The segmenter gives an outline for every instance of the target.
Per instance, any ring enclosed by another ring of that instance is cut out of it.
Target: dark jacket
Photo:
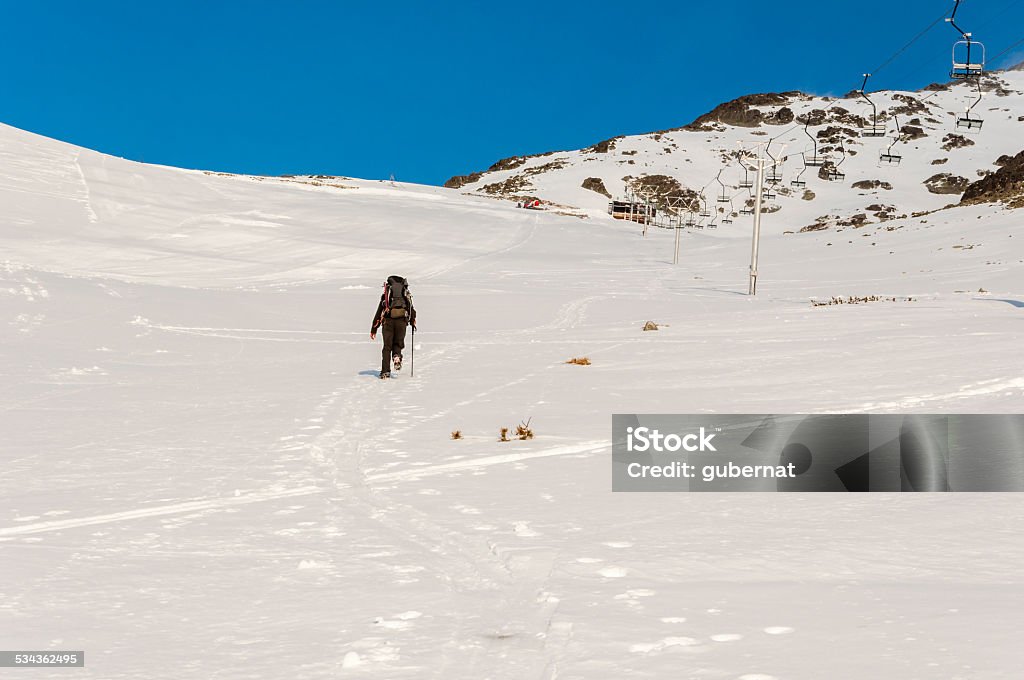
[[[384,321],[385,305],[385,295],[382,294],[376,311],[373,318],[371,329],[371,333],[375,333]],[[416,311],[414,306],[410,301],[409,311],[409,315],[405,320],[413,325],[416,323]]]

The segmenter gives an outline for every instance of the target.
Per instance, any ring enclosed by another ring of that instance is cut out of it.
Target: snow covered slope
[[[230,176],[137,164],[0,126],[0,287],[3,465],[0,490],[0,639],[6,649],[86,649],[85,678],[745,678],[1012,678],[1018,673],[1017,632],[1023,628],[1021,502],[1013,495],[922,497],[609,493],[608,432],[614,412],[1019,412],[1024,404],[1024,370],[1018,358],[1024,329],[1024,244],[1018,211],[987,203],[869,226],[784,235],[826,213],[848,214],[868,201],[926,210],[951,201],[919,187],[938,151],[922,148],[892,177],[873,167],[866,144],[846,164],[848,182],[885,177],[895,188],[870,196],[814,181],[815,200],[782,199],[783,210],[766,218],[759,296],[747,297],[750,222],[684,235],[681,263],[671,265],[673,234],[602,217],[604,197],[575,188],[599,166],[625,173],[614,154],[576,154],[572,172],[540,174],[557,202],[592,209],[594,220],[516,209],[508,203],[447,189],[338,178],[266,178]],[[409,277],[420,315],[413,376],[379,382],[380,347],[367,337],[381,282],[394,272]],[[634,174],[691,165],[697,178],[717,172],[730,130],[618,141],[616,152],[636,148]],[[980,161],[1008,153],[1021,102],[1015,94],[987,100],[1013,110],[987,113],[987,130],[938,169],[969,175]],[[499,430],[529,419],[535,439],[499,443]],[[874,302],[814,307],[834,296],[880,297]],[[672,141],[681,149],[661,156],[648,151]],[[586,355],[589,367],[564,363]]]
[[[871,222],[878,221],[877,210],[868,210],[869,206],[892,207],[891,217],[936,209],[957,201],[964,188],[953,184],[945,194],[932,193],[925,185],[928,179],[945,173],[971,183],[994,169],[999,156],[1021,152],[1024,135],[1024,71],[1014,70],[994,73],[984,80],[985,96],[970,115],[983,120],[981,131],[957,129],[956,121],[977,98],[977,88],[966,83],[937,85],[920,92],[889,91],[869,93],[879,112],[878,125],[885,126],[886,138],[860,137],[860,131],[872,123],[872,106],[854,92],[842,99],[813,97],[796,92],[743,97],[717,108],[686,127],[644,135],[614,138],[582,150],[504,159],[482,174],[454,178],[448,183],[470,193],[496,197],[535,197],[555,205],[597,215],[606,212],[608,197],[582,185],[600,180],[610,197],[623,199],[629,189],[644,185],[643,176],[668,176],[690,190],[705,191],[711,207],[735,211],[744,205],[751,192],[737,186],[744,174],[736,159],[737,149],[773,140],[769,152],[776,157],[786,156],[777,204],[779,211],[769,228],[798,230],[828,215],[833,223],[862,213]],[[838,164],[846,179],[834,183],[818,177],[819,167],[804,168],[804,157],[814,155],[816,140],[819,153]],[[733,206],[715,204],[722,187],[715,179],[718,173],[727,193],[735,198]],[[880,163],[878,157],[892,146],[892,153],[903,157],[898,166]],[[790,185],[798,177],[810,192]],[[893,145],[898,123],[904,135]],[[857,183],[885,183],[885,188]],[[935,188],[946,188],[949,183],[938,181]],[[747,231],[736,226],[731,233]]]

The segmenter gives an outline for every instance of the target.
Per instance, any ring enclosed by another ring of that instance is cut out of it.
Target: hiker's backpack
[[[408,318],[412,304],[412,297],[409,291],[407,280],[400,276],[388,276],[385,286],[385,308],[384,312],[385,316],[392,318]]]

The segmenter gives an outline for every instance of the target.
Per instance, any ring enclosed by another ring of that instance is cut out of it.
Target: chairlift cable
[[[895,52],[870,73],[876,74],[883,69],[888,66],[922,38],[938,24],[944,21],[947,17],[949,11],[945,11],[933,21],[900,49]],[[790,132],[798,126],[793,126],[771,139],[776,139]],[[827,110],[841,101],[841,99],[837,98],[823,109]],[[1024,0],[1014,0],[1014,2],[1019,2]]]
[[[994,57],[989,60],[993,62],[997,60],[1017,47],[1024,43],[1024,38],[1022,38],[1017,41],[998,54]]]
[[[876,74],[895,60],[905,52],[929,32],[938,24],[945,20],[948,13],[944,12],[926,28],[919,33],[909,42],[884,61],[881,65],[875,68],[871,73]]]

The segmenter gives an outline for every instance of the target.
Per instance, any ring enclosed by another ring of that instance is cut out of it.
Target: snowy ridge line
[[[180,503],[74,519],[48,521],[13,527],[0,528],[0,538],[11,536],[26,535],[145,518],[187,513],[196,511],[221,509],[233,506],[324,493],[329,489],[316,486],[305,486],[292,489],[256,492],[235,497],[226,497]]]
[[[365,477],[366,482],[394,481],[412,479],[446,473],[451,471],[478,468],[533,459],[595,452],[601,450],[610,449],[611,445],[610,441],[604,440],[596,440],[579,444],[562,446],[539,451],[499,455],[469,460],[465,460],[425,467],[385,473],[370,474]]]

